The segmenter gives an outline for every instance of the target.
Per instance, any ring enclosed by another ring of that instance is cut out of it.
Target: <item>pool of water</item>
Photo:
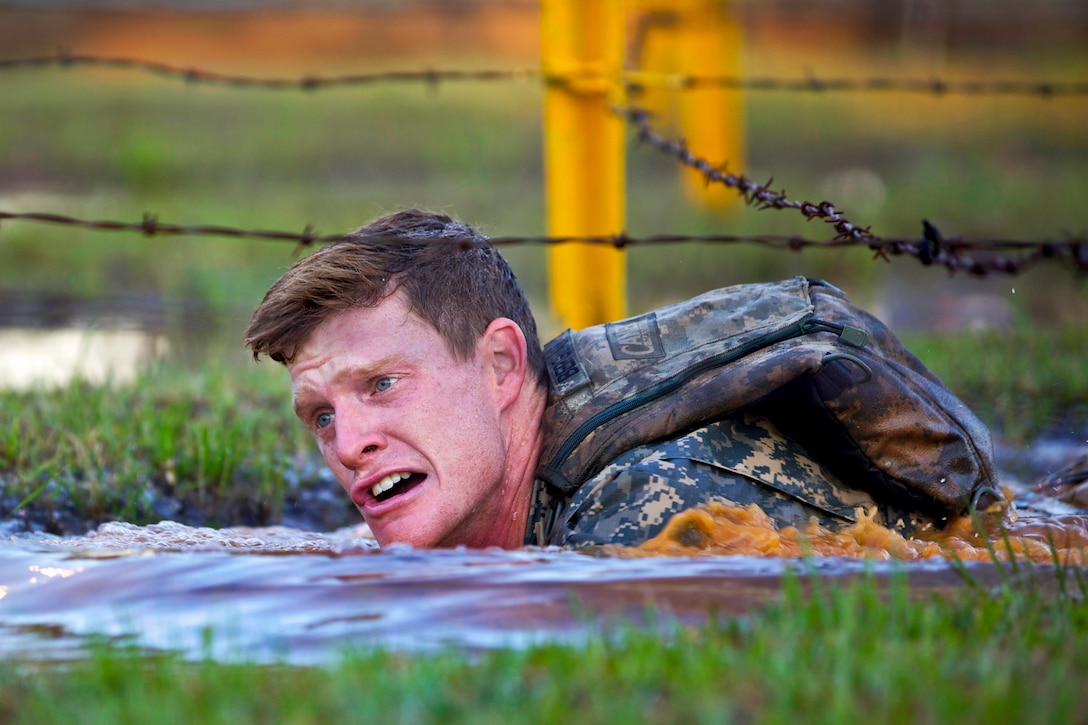
[[[0,328],[0,387],[26,391],[36,386],[57,387],[69,384],[73,379],[81,379],[94,384],[130,382],[148,364],[163,357],[168,347],[167,337],[131,329],[102,329],[66,328],[42,330],[12,329]]]
[[[85,656],[94,641],[122,642],[149,651],[172,650],[189,658],[315,664],[334,662],[349,651],[376,647],[412,651],[433,651],[449,647],[468,652],[549,642],[574,644],[628,627],[663,628],[702,623],[718,615],[744,615],[782,598],[784,576],[815,576],[828,585],[870,575],[885,583],[894,575],[906,575],[912,595],[954,595],[967,585],[993,586],[1010,576],[1009,568],[991,561],[957,563],[941,556],[910,561],[838,556],[815,557],[738,555],[648,556],[635,550],[598,556],[556,549],[422,551],[395,546],[379,551],[363,526],[322,534],[281,527],[210,530],[168,522],[144,527],[114,522],[85,537],[61,538],[23,534],[0,544],[0,657],[63,660]],[[1058,587],[1054,567],[1034,567],[1029,586]]]
[[[616,626],[663,627],[702,622],[717,614],[744,614],[780,597],[786,572],[816,571],[822,579],[845,579],[871,572],[884,580],[897,570],[909,574],[912,592],[952,591],[964,585],[957,568],[942,560],[901,564],[836,557],[806,561],[745,556],[686,558],[597,557],[560,550],[419,551],[396,547],[378,552],[369,541],[346,532],[324,535],[281,529],[226,530],[218,533],[165,524],[168,530],[156,547],[122,546],[124,538],[139,538],[141,531],[100,531],[101,542],[17,539],[0,548],[0,656],[59,659],[83,656],[91,638],[122,641],[150,650],[174,649],[188,657],[304,664],[332,662],[351,649],[376,647],[420,651],[451,647],[471,651],[546,642],[577,643]],[[1000,574],[993,565],[969,565],[980,582],[994,582]]]

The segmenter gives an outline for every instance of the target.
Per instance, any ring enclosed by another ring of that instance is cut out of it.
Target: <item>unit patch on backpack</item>
[[[658,359],[666,357],[655,313],[652,312],[641,316],[618,322],[605,324],[605,334],[614,360],[635,359]]]

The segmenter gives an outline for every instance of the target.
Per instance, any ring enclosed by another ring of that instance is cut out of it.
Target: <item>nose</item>
[[[335,454],[341,465],[350,470],[357,470],[378,452],[388,446],[387,437],[381,432],[376,417],[357,410],[336,413]]]

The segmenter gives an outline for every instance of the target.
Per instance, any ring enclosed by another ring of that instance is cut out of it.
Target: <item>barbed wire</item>
[[[624,233],[614,235],[497,237],[490,240],[495,245],[526,243],[558,244],[572,242],[609,245],[620,248],[637,245],[685,242],[758,244],[772,248],[799,251],[810,248],[869,247],[877,258],[902,255],[915,256],[923,265],[942,265],[952,272],[962,271],[981,276],[992,273],[1016,274],[1043,260],[1070,260],[1081,273],[1088,272],[1088,246],[1083,238],[1064,241],[1033,241],[945,239],[933,225],[924,221],[922,239],[882,238],[850,221],[827,200],[817,203],[789,199],[784,190],[772,191],[773,178],[763,185],[692,153],[683,140],[669,139],[652,129],[649,114],[639,108],[612,109],[636,128],[638,138],[701,173],[708,183],[720,183],[739,192],[748,204],[760,209],[795,209],[808,220],[819,219],[833,226],[836,236],[830,241],[810,240],[800,236],[707,234],[703,235],[668,234],[634,238]],[[446,80],[494,80],[533,77],[540,74],[534,70],[493,71],[425,70],[292,78],[262,78],[180,68],[161,63],[123,58],[62,53],[53,56],[0,60],[0,70],[28,67],[91,65],[136,69],[193,82],[214,83],[237,87],[294,88],[310,90],[336,85],[358,85],[386,81],[424,81],[434,84]],[[965,81],[955,85],[940,80],[880,79],[808,79],[804,81],[684,76],[638,73],[637,83],[668,81],[686,87],[715,84],[740,88],[820,91],[827,90],[909,90],[939,93],[1030,93],[1045,96],[1088,93],[1088,83],[1070,84]],[[295,242],[302,247],[342,240],[346,234],[321,235],[308,226],[301,232],[238,228],[219,225],[185,225],[160,222],[157,215],[146,212],[141,222],[95,221],[46,212],[13,213],[0,211],[0,219],[64,225],[104,231],[132,231],[148,236],[176,235],[247,238]],[[1017,252],[1017,258],[998,255],[975,258],[969,252]]]
[[[1060,96],[1088,96],[1088,82],[1061,82],[1037,80],[947,80],[936,77],[926,78],[908,78],[874,77],[858,78],[836,77],[823,78],[813,75],[800,78],[721,76],[703,75],[657,74],[638,72],[627,72],[628,90],[641,90],[647,87],[663,86],[678,89],[719,88],[751,91],[822,92],[897,92],[936,95],[1019,95],[1049,98]]]
[[[432,85],[448,81],[497,81],[539,77],[539,73],[536,69],[485,70],[428,69],[413,71],[397,70],[324,76],[306,75],[299,77],[262,77],[218,72],[170,65],[165,63],[131,58],[76,54],[61,51],[54,55],[0,60],[0,70],[58,67],[62,68],[85,67],[102,67],[141,71],[157,76],[176,79],[193,84],[197,83],[239,88],[259,88],[275,90],[317,90],[339,86],[359,86],[387,82],[421,82]]]
[[[617,108],[613,110],[636,128],[639,141],[649,144],[702,174],[708,183],[715,182],[738,191],[748,204],[760,209],[796,209],[809,220],[820,219],[835,226],[837,240],[851,239],[861,241],[875,241],[869,227],[862,228],[849,221],[828,200],[817,203],[791,200],[787,197],[784,189],[776,192],[769,188],[773,182],[773,178],[762,186],[744,175],[729,172],[726,164],[713,164],[707,160],[692,153],[683,140],[670,139],[656,132],[650,125],[650,114],[643,109],[631,108]]]
[[[139,232],[147,236],[194,236],[248,238],[296,242],[304,246],[338,241],[344,238],[345,234],[324,235],[316,233],[310,225],[301,232],[238,228],[220,225],[188,225],[160,222],[157,214],[145,213],[142,220],[136,223],[107,220],[89,220],[47,212],[34,212],[16,213],[0,211],[0,220],[15,220],[69,226],[98,231],[114,231]]]
[[[1045,259],[1069,258],[1081,273],[1088,272],[1088,247],[1083,239],[1064,242],[971,241],[962,239],[945,239],[934,225],[924,219],[922,240],[890,239],[875,236],[869,227],[862,228],[849,221],[827,200],[817,203],[789,199],[784,190],[772,191],[773,178],[761,186],[744,175],[729,172],[725,164],[714,164],[692,153],[683,140],[668,138],[656,132],[650,124],[650,113],[638,108],[613,108],[614,112],[624,118],[636,128],[638,140],[652,146],[702,174],[707,183],[718,183],[738,191],[748,204],[759,209],[795,209],[809,221],[819,219],[833,226],[837,235],[829,242],[810,246],[868,246],[874,253],[874,257],[889,261],[889,255],[907,255],[915,257],[925,266],[937,264],[946,268],[952,273],[964,271],[977,276],[984,276],[990,272],[1017,274]],[[1016,258],[997,256],[974,258],[964,252],[983,249],[993,251],[1031,251]]]
[[[550,83],[566,83],[570,78],[556,74],[546,74],[535,68],[466,70],[448,69],[397,70],[336,75],[306,75],[299,77],[265,77],[225,73],[134,58],[71,53],[61,49],[57,54],[0,60],[0,71],[24,69],[95,67],[134,70],[191,83],[199,83],[238,88],[258,88],[274,90],[318,90],[336,87],[371,85],[386,82],[419,82],[433,86],[449,81],[503,81],[541,78]],[[898,92],[937,95],[1018,95],[1044,98],[1088,96],[1088,81],[1006,80],[871,77],[867,78],[821,77],[810,75],[802,78],[752,77],[663,73],[643,71],[626,71],[623,75],[628,90],[637,92],[648,87],[664,87],[681,90],[714,87],[746,91],[827,92]]]
[[[630,236],[625,232],[611,235],[515,236],[495,236],[488,239],[490,245],[539,244],[549,245],[580,243],[611,246],[616,248],[681,243],[755,244],[775,249],[799,252],[808,249],[836,249],[865,246],[889,262],[889,256],[907,255],[915,257],[925,265],[941,264],[952,272],[964,271],[976,276],[985,276],[990,273],[1017,274],[1043,260],[1070,261],[1080,273],[1088,273],[1088,240],[1083,238],[1061,241],[973,240],[958,238],[943,238],[934,226],[925,221],[923,238],[837,237],[829,241],[814,240],[795,235],[665,234]],[[17,213],[0,211],[0,221],[22,221],[67,226],[99,231],[134,232],[149,235],[248,238],[298,243],[299,248],[340,241],[354,234],[318,234],[310,225],[300,232],[237,228],[219,225],[185,225],[161,222],[155,214],[146,213],[140,222],[125,222],[109,220],[90,220],[52,213],[34,212]],[[968,252],[1017,252],[1017,258],[1001,256],[971,257]],[[469,240],[437,239],[428,241],[469,247],[477,242]]]

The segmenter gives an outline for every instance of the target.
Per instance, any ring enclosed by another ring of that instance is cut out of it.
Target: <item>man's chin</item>
[[[384,525],[368,521],[371,531],[380,547],[384,548],[391,545],[405,545],[420,549],[440,548],[436,538],[432,533],[409,521],[402,520]]]

